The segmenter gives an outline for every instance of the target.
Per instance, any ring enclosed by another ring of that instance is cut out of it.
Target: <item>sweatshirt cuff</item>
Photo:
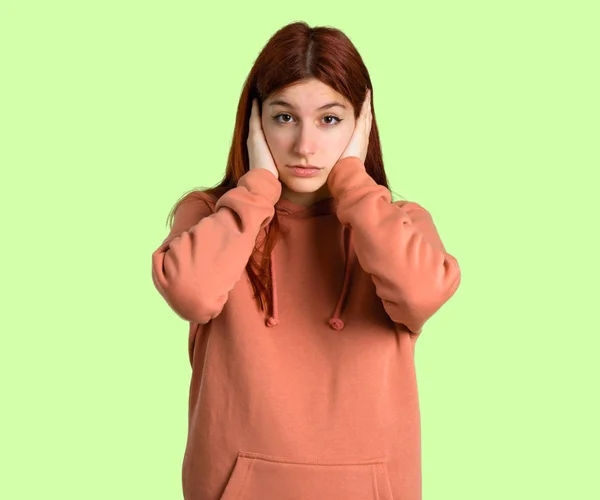
[[[266,169],[262,168],[255,168],[245,173],[238,181],[238,186],[243,186],[251,193],[265,196],[274,206],[281,196],[282,188],[281,182],[279,180],[273,173]]]
[[[349,190],[359,187],[364,187],[377,185],[375,181],[366,171],[366,169],[361,159],[355,156],[349,156],[338,161],[331,170],[327,180],[328,188],[334,199],[338,199],[342,194]]]

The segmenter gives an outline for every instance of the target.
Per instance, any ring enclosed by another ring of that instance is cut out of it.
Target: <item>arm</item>
[[[173,228],[165,240],[152,254],[152,277],[154,285],[169,305],[184,320],[204,324],[220,314],[228,298],[229,293],[240,279],[254,248],[259,232],[268,225],[274,215],[274,206],[281,194],[281,182],[267,169],[252,169],[240,178],[236,187],[225,193],[216,203],[213,210],[205,199],[195,198],[179,205],[175,213]]]
[[[371,275],[378,295],[382,300],[385,310],[393,321],[405,325],[413,335],[420,334],[425,323],[454,293],[459,286],[461,275],[457,260],[445,250],[429,212],[417,203],[403,201],[391,203],[391,192],[384,186],[378,185],[366,171],[359,157],[350,156],[338,161],[329,174],[328,183],[331,194],[338,201],[337,215],[341,223],[352,228],[354,233],[354,245],[357,258],[362,268]]]

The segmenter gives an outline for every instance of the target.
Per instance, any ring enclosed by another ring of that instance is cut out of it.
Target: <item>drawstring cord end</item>
[[[340,330],[344,328],[344,323],[342,319],[340,318],[339,318],[334,317],[330,318],[329,323],[333,329],[338,330]]]
[[[276,318],[272,316],[271,316],[267,319],[266,324],[269,327],[273,327],[278,325],[279,324],[279,320]]]

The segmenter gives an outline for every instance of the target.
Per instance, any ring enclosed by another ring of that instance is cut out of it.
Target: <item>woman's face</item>
[[[266,140],[277,167],[282,185],[282,198],[307,206],[331,196],[327,186],[327,180],[329,173],[347,146],[354,130],[355,122],[352,104],[330,87],[315,78],[294,85],[281,92],[270,95],[262,104],[262,126]],[[298,177],[289,166],[294,164],[309,164],[321,168],[317,175],[310,177]],[[339,105],[318,109],[333,102]],[[284,100],[287,104],[277,103]]]

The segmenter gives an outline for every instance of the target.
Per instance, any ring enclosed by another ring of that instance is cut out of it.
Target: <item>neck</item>
[[[280,198],[284,199],[303,206],[309,207],[318,202],[331,197],[327,184],[325,183],[319,190],[307,193],[300,193],[293,191],[283,184],[282,185],[282,192]]]

